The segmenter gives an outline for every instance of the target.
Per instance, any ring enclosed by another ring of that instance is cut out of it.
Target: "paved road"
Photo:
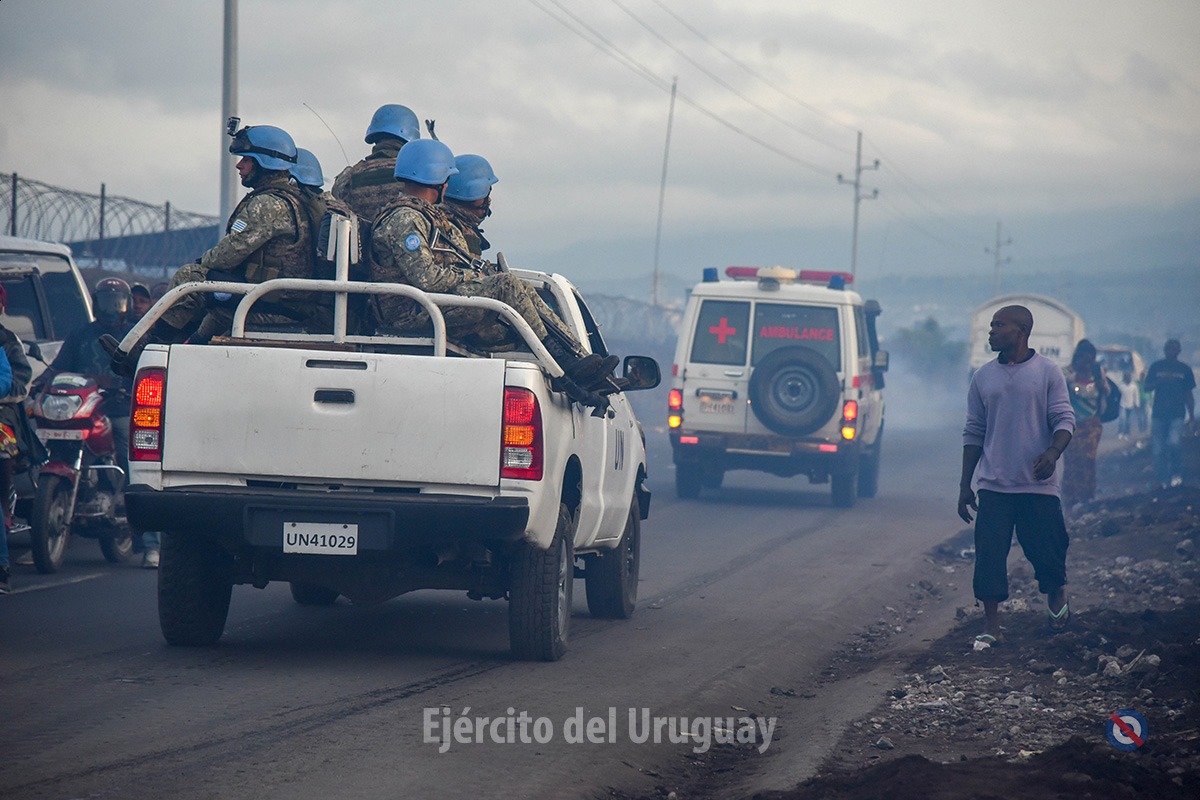
[[[592,620],[577,585],[571,652],[558,664],[515,663],[508,657],[505,602],[474,602],[451,592],[419,592],[373,607],[306,608],[293,604],[286,586],[236,587],[226,635],[216,649],[180,649],[164,645],[157,628],[154,572],[104,564],[93,542],[75,541],[63,572],[49,577],[18,569],[15,594],[0,601],[0,797],[345,798],[406,797],[589,797],[609,788],[649,791],[694,745],[632,743],[628,710],[646,708],[654,716],[691,718],[780,712],[773,685],[804,691],[838,646],[902,595],[925,551],[961,528],[952,511],[960,447],[954,430],[929,433],[889,431],[880,496],[846,511],[831,508],[826,487],[735,472],[723,489],[691,502],[675,500],[668,452],[658,443],[652,452],[654,507],[645,528],[639,610],[628,622]],[[847,721],[877,702],[873,693],[851,686],[784,708],[770,747],[756,766],[756,785],[783,784],[807,773]],[[438,720],[443,706],[455,717],[544,717],[554,730],[548,743],[494,743],[453,744],[444,752],[424,739],[425,708]],[[612,743],[567,743],[563,727],[579,707],[586,718],[618,715]]]

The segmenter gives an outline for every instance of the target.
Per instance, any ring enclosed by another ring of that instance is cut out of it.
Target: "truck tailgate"
[[[167,371],[163,471],[339,480],[347,479],[488,486],[498,485],[505,362],[498,360],[327,352],[266,347],[174,345],[170,350]]]

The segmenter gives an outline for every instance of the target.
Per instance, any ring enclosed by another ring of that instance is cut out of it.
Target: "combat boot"
[[[100,345],[110,357],[112,371],[120,376],[133,379],[141,353],[148,344],[173,344],[182,341],[185,337],[184,332],[159,319],[150,329],[127,353],[120,349],[120,342],[110,334],[103,334],[99,339]]]
[[[551,356],[561,368],[568,379],[581,387],[585,387],[603,373],[605,360],[597,354],[581,355],[563,345],[558,339],[551,335],[548,335],[541,341]]]

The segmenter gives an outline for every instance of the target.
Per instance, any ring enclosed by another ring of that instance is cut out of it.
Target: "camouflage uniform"
[[[384,207],[395,201],[401,193],[401,186],[394,176],[396,158],[403,143],[400,139],[388,138],[374,144],[371,154],[359,162],[343,170],[337,177],[332,188],[332,196],[348,204],[364,222],[373,223]]]
[[[219,275],[209,276],[214,271],[230,274],[228,279],[255,284],[278,277],[313,278],[314,274],[312,228],[300,200],[299,191],[286,173],[270,173],[235,208],[227,224],[225,237],[201,257],[199,263],[187,265],[177,270],[170,282],[171,289],[186,282],[227,279]],[[184,330],[207,310],[206,300],[203,294],[192,294],[181,299],[163,314],[162,321],[174,328]],[[290,315],[257,313],[253,317],[262,322],[294,322]],[[288,298],[276,297],[275,302],[284,301],[300,317],[308,313],[303,299],[288,302]],[[232,317],[232,308],[214,309],[212,314],[227,326]]]
[[[372,281],[406,283],[427,292],[495,298],[510,306],[525,319],[539,339],[547,337],[543,319],[548,319],[577,346],[575,338],[565,326],[557,322],[553,312],[529,286],[511,274],[504,273],[486,276],[477,270],[469,255],[466,241],[440,208],[414,197],[404,195],[381,213],[372,230]],[[485,341],[502,340],[506,329],[496,321],[496,314],[481,309],[448,307],[444,312],[449,334],[458,338],[470,334]],[[382,327],[407,332],[424,329],[429,324],[427,315],[414,300],[398,297],[377,297],[375,311]]]

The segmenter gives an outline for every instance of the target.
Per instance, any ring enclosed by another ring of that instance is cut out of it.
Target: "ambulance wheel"
[[[881,456],[881,449],[883,432],[881,428],[874,444],[861,456],[857,492],[860,498],[872,498],[876,496],[878,490]]]
[[[846,473],[831,475],[831,493],[833,506],[840,508],[851,508],[856,504],[857,494],[858,471],[856,469]]]

